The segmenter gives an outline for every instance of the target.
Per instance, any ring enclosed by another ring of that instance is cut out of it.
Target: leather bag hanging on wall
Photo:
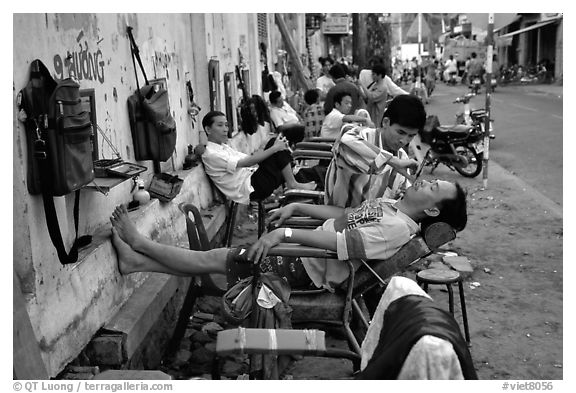
[[[131,53],[135,71],[137,91],[127,99],[129,119],[133,142],[135,159],[139,161],[145,160],[166,161],[171,157],[176,145],[176,124],[170,110],[167,90],[158,86],[150,85],[141,61],[138,48],[132,34],[132,27],[126,27],[130,39]],[[145,81],[145,85],[140,89],[136,64],[137,60]]]
[[[78,237],[78,229],[80,189],[94,179],[94,173],[92,151],[92,125],[89,113],[82,110],[79,84],[71,78],[55,81],[43,63],[37,59],[31,63],[30,81],[19,94],[20,119],[24,121],[26,133],[28,159],[27,176],[28,191],[33,195],[42,194],[47,225],[50,237],[57,251],[61,264],[76,263],[78,256],[78,248],[90,243],[91,236]],[[75,191],[74,215],[75,239],[70,252],[66,252],[60,230],[53,197],[66,195]]]

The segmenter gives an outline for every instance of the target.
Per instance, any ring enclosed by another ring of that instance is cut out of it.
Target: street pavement
[[[491,116],[494,120],[494,133],[497,139],[490,141],[490,162],[498,164],[523,180],[533,188],[561,206],[563,201],[563,113],[562,86],[552,85],[506,85],[497,87],[496,92],[491,95]],[[428,114],[436,114],[442,124],[454,124],[454,115],[463,110],[463,105],[451,103],[456,97],[467,92],[467,87],[463,85],[452,87],[439,83],[426,108]],[[485,93],[471,99],[470,105],[472,109],[485,107]]]

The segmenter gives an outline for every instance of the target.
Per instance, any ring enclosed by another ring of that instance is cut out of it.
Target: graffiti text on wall
[[[58,79],[63,79],[72,76],[79,80],[96,80],[104,84],[104,67],[105,63],[102,59],[102,53],[100,49],[91,51],[86,40],[83,45],[79,42],[80,49],[72,52],[68,51],[63,59],[58,53],[54,57],[54,70]]]

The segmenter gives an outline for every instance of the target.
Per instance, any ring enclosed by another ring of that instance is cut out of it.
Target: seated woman
[[[231,200],[243,204],[248,204],[250,200],[259,200],[264,199],[271,195],[273,191],[281,185],[286,184],[288,188],[294,188],[314,190],[316,183],[300,183],[295,180],[291,165],[292,159],[289,150],[289,142],[287,137],[282,135],[268,142],[266,149],[250,155],[237,151],[226,144],[228,137],[228,128],[226,116],[222,112],[216,111],[211,111],[203,118],[202,123],[208,137],[208,143],[202,158],[206,173],[225,196]]]
[[[279,224],[296,212],[327,220],[315,230],[278,228],[264,235],[247,250],[241,247],[236,249],[220,248],[207,251],[195,251],[154,242],[141,234],[130,220],[123,205],[116,207],[110,219],[112,223],[113,244],[118,254],[119,271],[122,275],[137,272],[156,272],[184,276],[218,273],[226,275],[229,288],[241,279],[252,275],[252,267],[248,260],[258,264],[261,271],[273,271],[287,280],[293,289],[313,285],[331,290],[346,280],[349,273],[345,260],[351,260],[357,269],[361,264],[360,259],[385,259],[392,256],[420,230],[419,223],[425,226],[437,221],[446,222],[459,231],[465,227],[467,219],[465,191],[458,184],[438,180],[433,182],[421,181],[414,183],[398,201],[381,198],[366,201],[354,209],[323,205],[291,204],[275,212],[271,218]],[[339,260],[330,260],[315,258],[267,258],[268,250],[281,242],[301,244],[337,252]]]

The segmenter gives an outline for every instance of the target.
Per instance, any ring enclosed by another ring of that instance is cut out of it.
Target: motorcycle
[[[467,177],[474,178],[482,172],[482,164],[484,145],[484,131],[487,112],[483,109],[470,110],[468,103],[473,94],[469,93],[464,96],[458,98],[453,102],[465,104],[463,123],[447,126],[440,125],[438,117],[434,115],[428,117],[425,126],[411,142],[410,147],[414,157],[420,164],[415,176],[419,176],[425,166],[433,166],[431,174],[441,163]],[[494,135],[490,135],[490,139],[494,139]]]
[[[470,91],[476,95],[479,94],[481,87],[482,84],[479,76],[475,76],[471,78],[471,82],[469,86],[469,88],[472,90]]]
[[[481,89],[482,85],[481,78],[477,76],[473,77],[469,86],[469,87],[472,90],[470,91],[476,95],[478,95]],[[494,92],[497,86],[497,82],[496,78],[492,77],[491,80],[491,90]]]

